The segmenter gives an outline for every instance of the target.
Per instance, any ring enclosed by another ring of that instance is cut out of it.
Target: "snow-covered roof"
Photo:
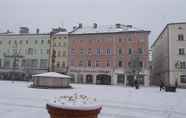
[[[79,95],[75,94],[71,96],[61,96],[52,100],[47,103],[48,105],[59,108],[73,110],[90,110],[99,109],[103,106],[100,104],[99,104],[95,98],[90,97],[83,95]]]
[[[115,25],[97,25],[97,27],[95,28],[92,26],[83,26],[80,28],[76,27],[78,28],[74,29],[75,30],[70,33],[72,34],[82,34],[97,33],[111,33],[122,32],[137,31],[147,31],[145,30],[134,27],[131,25],[125,25],[119,24],[119,26]]]
[[[58,73],[54,72],[48,72],[46,73],[39,74],[33,75],[31,76],[36,77],[47,77],[60,78],[72,78],[70,76]]]
[[[68,34],[68,32],[59,32],[54,35],[67,34]]]

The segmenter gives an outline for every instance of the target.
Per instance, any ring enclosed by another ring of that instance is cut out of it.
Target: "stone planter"
[[[47,104],[47,108],[49,115],[50,113],[50,118],[98,118],[98,114],[100,113],[101,109],[101,107],[96,109],[88,110],[77,110],[67,109],[59,108],[52,106],[51,106]]]
[[[102,105],[98,104],[95,98],[94,99],[83,95],[79,95],[79,97],[76,93],[74,96],[62,96],[54,100],[47,103],[46,107],[50,116],[50,118],[98,118],[98,114],[99,114],[102,108]]]

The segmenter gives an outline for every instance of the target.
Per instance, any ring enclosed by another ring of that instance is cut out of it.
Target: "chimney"
[[[132,28],[132,25],[128,25],[125,27],[129,28]]]
[[[93,23],[93,28],[95,28],[96,29],[98,25],[95,23]]]
[[[40,29],[38,27],[36,30],[36,34],[39,34],[40,33]]]
[[[76,26],[73,26],[73,30],[76,29]]]
[[[79,28],[82,28],[83,26],[83,24],[81,23],[79,23]]]
[[[116,28],[121,28],[121,24],[120,23],[116,23],[118,24],[115,24]]]
[[[27,27],[20,27],[19,33],[22,34],[28,34],[29,32],[29,28]]]

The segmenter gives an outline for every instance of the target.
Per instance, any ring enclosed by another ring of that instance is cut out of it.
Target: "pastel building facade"
[[[134,80],[134,76],[128,72],[131,59],[131,55],[136,52],[138,52],[142,55],[140,59],[142,68],[143,68],[140,74],[141,76],[141,83],[146,86],[150,85],[149,84],[149,77],[148,64],[149,60],[148,53],[148,37],[150,32],[148,31],[136,29],[129,25],[124,25],[118,24],[110,26],[99,26],[96,24],[93,25],[93,27],[84,27],[80,24],[79,26],[75,28],[69,35],[69,74],[75,79],[71,80],[78,83],[101,84],[125,85],[124,86],[132,84]]]
[[[28,74],[34,74],[48,71],[48,63],[49,43],[49,35],[47,34],[1,34],[0,37],[0,62],[1,72],[5,72],[14,71],[24,72]]]
[[[153,42],[152,49],[152,80],[153,84],[158,85],[160,82],[160,80],[164,82],[166,85],[175,86],[176,86],[176,84],[180,87],[186,87],[186,52],[185,54],[186,48],[186,23],[169,23],[171,24],[167,24],[154,43]]]
[[[50,41],[51,43],[49,47],[50,51],[49,60],[49,71],[53,71],[61,73],[67,73],[68,71],[68,48],[69,50],[68,45],[68,32],[59,32],[51,36]]]

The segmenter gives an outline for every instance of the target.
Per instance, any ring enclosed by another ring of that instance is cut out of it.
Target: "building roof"
[[[160,37],[164,31],[168,28],[169,25],[173,25],[186,24],[186,22],[179,22],[175,23],[170,23],[166,25],[162,31],[158,36],[156,40],[152,43],[151,48],[153,48],[158,40],[160,39]]]
[[[61,35],[65,34],[68,34],[68,32],[59,32],[54,35],[58,35],[63,34]]]
[[[131,25],[115,24],[117,25],[103,25],[101,26],[97,25],[96,27],[90,26],[85,26],[73,28],[75,29],[71,32],[69,33],[74,34],[93,34],[97,33],[95,34],[100,33],[116,33],[125,32],[140,31],[148,31],[146,30],[145,30],[134,27]]]
[[[39,74],[33,75],[31,76],[36,77],[45,77],[58,78],[72,78],[70,76],[58,73],[54,72],[48,72],[46,73]]]
[[[38,34],[32,33],[25,34],[13,33],[7,33],[9,34],[5,33],[0,33],[0,36],[36,36],[45,35],[49,36],[49,33],[42,33]]]

